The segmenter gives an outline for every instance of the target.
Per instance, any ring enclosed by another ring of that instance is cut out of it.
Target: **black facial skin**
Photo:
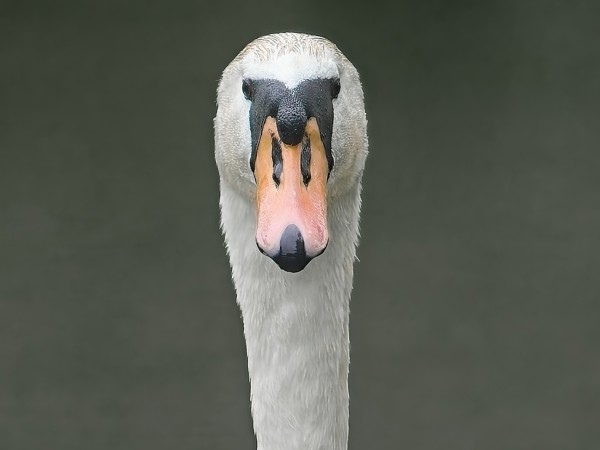
[[[340,90],[340,84],[339,79],[318,78],[304,81],[292,89],[288,89],[283,83],[277,80],[267,79],[254,80],[244,79],[242,85],[242,91],[245,97],[252,102],[250,109],[250,124],[252,143],[252,149],[250,161],[251,169],[254,173],[257,149],[266,118],[270,116],[276,119],[278,131],[282,141],[288,145],[297,145],[303,140],[306,124],[309,118],[315,117],[320,131],[320,136],[324,145],[330,174],[334,164],[331,147],[334,113],[332,100],[336,98]]]

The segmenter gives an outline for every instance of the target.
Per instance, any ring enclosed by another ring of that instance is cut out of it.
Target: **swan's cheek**
[[[256,240],[261,251],[277,261],[277,255],[291,255],[304,252],[304,256],[310,260],[323,252],[328,242],[326,191],[328,164],[324,147],[321,140],[316,120],[313,118],[308,121],[303,142],[295,146],[289,146],[280,141],[274,118],[270,117],[266,120],[258,147],[255,168],[255,175],[257,183],[257,229]]]

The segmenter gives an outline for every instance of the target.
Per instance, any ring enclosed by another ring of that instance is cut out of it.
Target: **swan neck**
[[[347,384],[349,357],[348,322],[348,298],[328,296],[327,290],[315,286],[308,289],[299,282],[290,284],[277,294],[269,310],[258,312],[244,311],[243,317],[247,347],[253,421],[259,450],[325,449],[338,450],[347,449],[348,421],[348,388]],[[306,292],[293,296],[292,291],[302,289]]]
[[[310,262],[305,269],[297,273],[284,272],[270,259],[258,252],[254,243],[256,216],[254,206],[240,193],[222,182],[221,187],[222,224],[225,234],[238,301],[242,314],[247,351],[253,422],[259,450],[346,450],[348,435],[349,302],[351,292],[360,203],[360,186],[353,192],[331,203],[327,219],[331,238],[325,253]]]

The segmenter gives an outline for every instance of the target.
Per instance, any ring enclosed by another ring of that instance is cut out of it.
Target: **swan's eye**
[[[332,85],[332,98],[335,99],[338,97],[341,87],[340,81],[339,78],[337,78],[333,80]]]
[[[244,97],[248,100],[252,100],[253,93],[253,89],[251,80],[245,78],[242,82],[242,91],[244,95]]]

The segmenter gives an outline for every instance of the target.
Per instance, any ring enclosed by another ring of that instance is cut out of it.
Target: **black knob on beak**
[[[290,94],[282,99],[278,109],[276,117],[277,127],[281,138],[284,143],[290,145],[297,145],[301,142],[305,132],[306,125],[308,118],[306,112],[305,107],[302,103],[294,94]]]
[[[282,270],[295,273],[304,269],[311,259],[311,258],[306,255],[304,240],[300,231],[296,225],[291,224],[286,227],[281,237],[279,252],[273,256],[269,255],[279,266]]]

